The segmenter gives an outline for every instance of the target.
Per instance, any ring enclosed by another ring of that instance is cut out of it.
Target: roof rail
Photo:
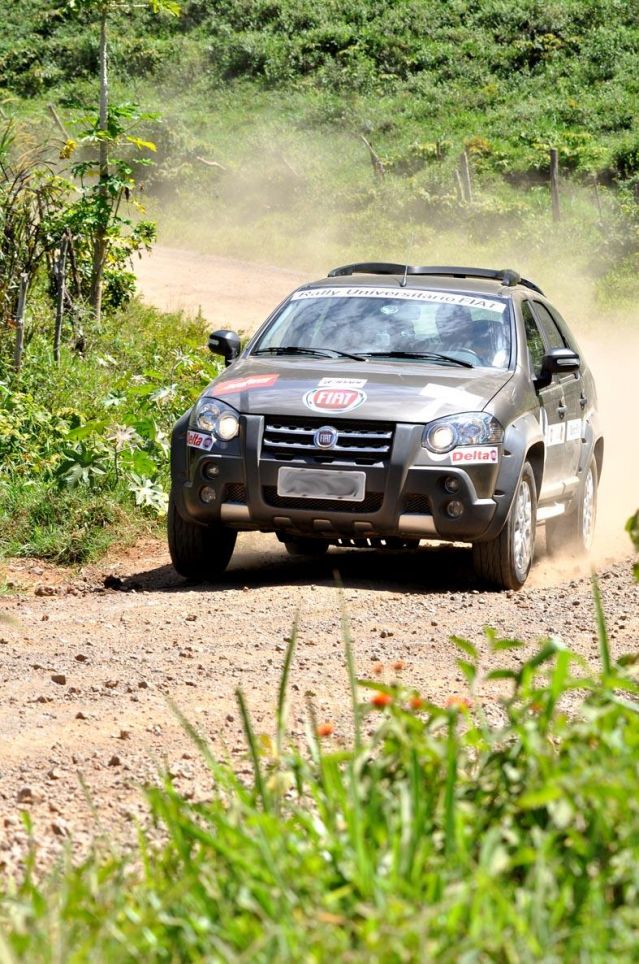
[[[436,266],[413,266],[395,263],[377,262],[365,262],[352,264],[334,268],[329,272],[328,277],[341,277],[362,274],[432,276],[437,276],[461,278],[475,278],[501,281],[504,286],[511,287],[520,284],[530,288],[543,295],[543,291],[534,283],[522,277],[515,271],[511,269],[490,269],[466,267]]]

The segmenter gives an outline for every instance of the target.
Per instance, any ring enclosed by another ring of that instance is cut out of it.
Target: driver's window
[[[522,315],[525,327],[529,361],[534,378],[538,379],[541,375],[542,361],[545,351],[544,343],[528,300],[522,303]]]

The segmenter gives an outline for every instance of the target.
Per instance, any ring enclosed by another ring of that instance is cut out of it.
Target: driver
[[[481,320],[474,322],[470,308],[460,305],[442,304],[437,308],[435,319],[441,351],[471,352],[484,364],[489,366],[497,364],[496,347],[493,341],[492,324]]]

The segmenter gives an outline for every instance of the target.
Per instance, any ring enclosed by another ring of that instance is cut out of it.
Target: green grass
[[[99,332],[89,333],[87,349],[82,357],[66,346],[59,367],[53,362],[51,347],[40,332],[46,329],[36,300],[30,330],[32,336],[19,377],[11,373],[9,359],[0,360],[0,457],[4,469],[0,483],[0,554],[33,556],[65,563],[80,563],[100,555],[112,541],[129,542],[144,532],[159,531],[169,482],[168,443],[173,423],[218,371],[206,348],[202,323],[188,322],[178,315],[163,315],[136,302],[105,319]]]
[[[6,961],[174,961],[178,960],[325,961],[589,961],[634,959],[639,915],[636,904],[639,821],[636,787],[639,741],[635,656],[612,660],[603,617],[598,620],[602,668],[593,670],[556,640],[544,640],[532,657],[513,663],[506,652],[522,644],[487,633],[486,645],[505,656],[503,668],[488,675],[503,692],[499,722],[490,722],[472,696],[480,677],[478,652],[467,641],[457,640],[460,668],[470,682],[471,696],[440,707],[428,703],[405,684],[359,683],[354,712],[372,736],[318,737],[314,707],[308,706],[306,745],[297,746],[284,737],[286,685],[295,647],[295,631],[291,634],[276,719],[277,741],[257,737],[240,691],[238,697],[253,776],[241,781],[229,766],[218,762],[199,735],[183,720],[211,771],[209,799],[187,802],[168,779],[147,793],[150,814],[161,829],[162,844],[140,832],[138,849],[126,858],[100,848],[79,867],[65,862],[54,875],[38,881],[33,873],[0,897],[0,933]]]

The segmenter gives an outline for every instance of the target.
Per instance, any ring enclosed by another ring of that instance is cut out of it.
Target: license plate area
[[[282,498],[311,499],[357,502],[363,502],[365,498],[366,473],[355,471],[327,470],[283,466],[278,470],[277,487],[277,495]]]

